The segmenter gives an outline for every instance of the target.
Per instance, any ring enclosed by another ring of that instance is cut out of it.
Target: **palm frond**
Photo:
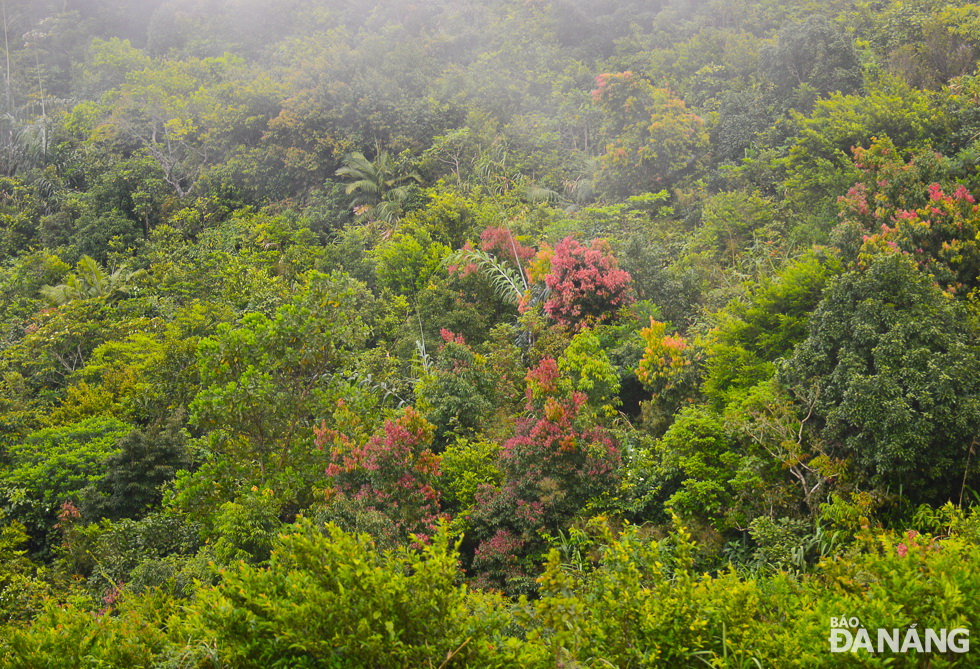
[[[566,206],[573,203],[560,193],[554,190],[535,185],[531,185],[525,188],[525,196],[531,204],[546,203],[556,205]]]
[[[478,249],[460,249],[449,256],[445,262],[453,265],[475,264],[488,279],[497,294],[501,299],[516,305],[528,289],[525,279],[521,274],[504,264],[493,255]]]
[[[70,300],[68,286],[64,284],[54,286],[48,285],[41,288],[40,292],[42,296],[47,302],[53,306],[59,306],[64,304]]]
[[[64,283],[54,286],[44,286],[39,290],[43,298],[54,306],[59,306],[73,300],[101,297],[114,299],[126,293],[131,281],[145,273],[141,270],[134,272],[128,272],[124,264],[110,274],[89,256],[83,256],[76,265],[75,272],[67,276]]]

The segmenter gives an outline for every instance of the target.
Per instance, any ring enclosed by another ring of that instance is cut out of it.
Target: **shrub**
[[[430,544],[417,551],[404,548],[383,554],[375,550],[368,536],[348,534],[331,525],[325,532],[304,520],[280,538],[267,570],[246,565],[229,572],[219,587],[201,592],[190,610],[187,625],[197,638],[213,638],[221,666],[360,667],[419,667],[454,656],[454,666],[492,666],[495,649],[491,635],[501,619],[499,600],[469,593],[465,586],[457,586],[458,569],[456,555],[446,531],[435,532]],[[475,615],[487,603],[498,611],[489,615]]]

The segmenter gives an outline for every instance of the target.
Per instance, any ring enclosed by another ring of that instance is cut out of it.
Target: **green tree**
[[[975,324],[958,303],[951,301],[905,254],[887,253],[871,257],[866,268],[847,273],[834,282],[810,318],[808,338],[798,347],[782,375],[803,405],[810,405],[832,456],[852,459],[857,471],[873,485],[903,490],[908,498],[919,501],[958,499],[964,477],[973,471],[967,457],[975,438],[974,427],[980,415],[980,354],[977,349]]]
[[[39,547],[46,547],[46,533],[50,531],[61,505],[66,503],[77,504],[79,495],[82,489],[103,479],[107,462],[119,450],[118,441],[131,430],[131,426],[112,418],[95,417],[71,425],[49,428],[32,433],[9,449],[10,468],[0,476],[5,508],[28,527]]]
[[[403,295],[413,298],[427,286],[436,273],[440,271],[444,260],[450,253],[450,249],[442,243],[434,241],[428,229],[414,225],[407,225],[377,246],[370,254],[376,265],[377,280],[380,287],[386,288],[397,295]]]
[[[470,435],[481,427],[491,416],[495,407],[494,379],[486,357],[476,353],[465,342],[462,337],[444,329],[442,335],[444,342],[434,355],[428,373],[421,378],[414,389],[418,400],[417,407],[436,428],[436,435],[441,445],[445,443],[451,433],[463,436]]]
[[[103,98],[103,102],[93,115],[82,147],[97,156],[108,147],[127,155],[140,152],[149,157],[159,166],[154,176],[162,179],[177,197],[184,199],[209,167],[259,142],[268,121],[278,110],[281,88],[264,72],[249,68],[242,59],[227,54],[217,58],[171,60],[129,72],[124,83]],[[144,196],[152,195],[151,191],[143,189]]]
[[[681,516],[714,526],[720,532],[745,529],[753,518],[786,507],[785,491],[772,484],[774,471],[779,465],[763,455],[758,448],[746,449],[725,426],[722,417],[703,405],[683,408],[678,414],[658,445],[662,467],[677,478],[676,490],[663,503]]]
[[[686,107],[685,103],[668,89],[655,87],[647,80],[632,72],[600,74],[596,79],[598,86],[592,97],[605,113],[604,135],[608,140],[600,174],[605,189],[613,195],[635,194],[653,191],[672,185],[694,169],[707,151],[709,138],[702,119]]]
[[[363,312],[370,298],[363,286],[342,274],[326,275],[314,272],[306,275],[301,290],[271,318],[259,313],[246,314],[237,326],[220,324],[215,336],[202,340],[199,346],[200,391],[191,404],[191,424],[205,430],[211,452],[261,481],[284,468],[302,462],[312,448],[312,429],[316,415],[325,415],[337,389],[337,374],[351,367],[350,355],[363,347],[368,333]]]
[[[112,298],[124,293],[138,273],[127,271],[124,265],[118,268],[110,274],[106,271],[90,256],[83,256],[76,265],[75,272],[67,276],[65,283],[54,286],[44,286],[40,291],[42,295],[51,305],[58,306],[72,300],[96,298]]]
[[[778,91],[784,95],[804,85],[811,87],[817,94],[824,95],[835,92],[846,94],[857,92],[862,82],[862,75],[857,53],[850,39],[822,16],[812,16],[802,23],[788,22],[780,31],[775,45],[762,49],[760,56],[760,70],[763,76],[775,84]]]
[[[622,403],[618,395],[620,388],[619,376],[607,353],[602,347],[599,337],[592,330],[584,330],[574,336],[562,356],[558,361],[558,370],[568,377],[574,390],[583,393],[587,398],[587,406],[597,417],[603,415],[608,417],[616,415],[616,408]]]
[[[481,605],[495,606],[498,597],[473,594],[456,585],[458,577],[457,557],[443,528],[430,544],[417,551],[406,549],[380,553],[366,535],[346,534],[331,524],[324,530],[304,520],[279,537],[267,569],[244,565],[229,571],[219,587],[201,592],[188,612],[186,628],[194,637],[214,639],[220,661],[234,666],[265,665],[273,662],[350,667],[376,666],[405,667],[450,658],[464,666],[488,665],[496,654],[491,632],[499,630],[499,617],[478,615]]]
[[[820,301],[827,282],[842,269],[840,261],[830,253],[815,251],[785,264],[775,276],[765,278],[747,287],[746,294],[735,299],[715,315],[715,326],[706,338],[704,393],[720,407],[734,396],[750,387],[775,375],[780,360],[792,354],[794,347],[808,337],[808,318]]]
[[[176,415],[165,425],[154,425],[142,430],[134,430],[118,441],[118,451],[105,460],[106,475],[83,492],[80,510],[84,516],[93,520],[104,518],[114,519],[139,517],[161,501],[163,496],[162,487],[174,479],[178,470],[191,467],[191,459],[186,444],[186,438],[182,431],[184,416]]]

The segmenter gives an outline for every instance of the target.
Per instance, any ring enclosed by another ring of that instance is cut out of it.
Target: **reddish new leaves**
[[[615,488],[620,459],[619,451],[610,435],[601,427],[582,425],[578,415],[586,397],[581,393],[562,394],[558,388],[566,386],[557,382],[557,367],[554,360],[547,359],[528,374],[529,387],[527,409],[532,415],[518,422],[516,435],[504,443],[498,464],[505,478],[501,487],[484,486],[477,495],[477,507],[472,517],[475,525],[482,528],[486,539],[480,543],[474,558],[474,568],[484,573],[483,584],[507,586],[507,581],[520,573],[514,551],[540,548],[542,532],[553,532],[562,527],[591,499]]]
[[[522,244],[516,240],[509,229],[500,226],[486,228],[481,234],[481,249],[493,254],[500,259],[505,259],[516,267],[526,269],[528,265],[535,255],[535,250]]]
[[[569,236],[556,246],[551,261],[551,273],[544,278],[551,293],[544,305],[545,312],[560,323],[579,329],[583,326],[607,321],[611,319],[616,310],[633,302],[632,281],[628,272],[621,270],[612,254],[607,242],[597,239],[588,247],[583,246]]]
[[[434,428],[410,407],[397,420],[385,422],[383,429],[361,445],[357,445],[344,435],[332,430],[315,429],[317,446],[331,444],[330,457],[331,462],[326,471],[333,480],[332,493],[346,497],[365,508],[381,511],[392,521],[400,537],[410,534],[430,535],[440,518],[445,515],[441,513],[436,480],[440,473],[438,457],[430,450]]]
[[[929,162],[939,160],[928,155],[905,162],[888,140],[876,140],[869,149],[854,149],[855,163],[865,174],[840,200],[843,231],[851,228],[859,264],[866,265],[872,255],[883,253],[902,253],[909,256],[942,287],[950,294],[965,295],[977,287],[980,274],[980,211],[973,196],[962,184],[954,184],[946,188],[932,180],[942,172]]]

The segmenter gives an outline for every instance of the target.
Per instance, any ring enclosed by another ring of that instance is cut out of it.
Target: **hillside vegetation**
[[[980,650],[906,645],[901,652],[831,652],[832,630],[934,630],[980,630],[980,3],[948,0],[3,0],[0,89],[0,667],[873,667],[977,667]]]

